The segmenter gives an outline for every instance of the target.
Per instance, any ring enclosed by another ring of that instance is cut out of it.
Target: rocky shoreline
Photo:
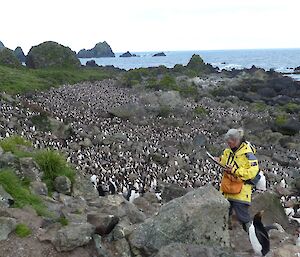
[[[121,73],[113,79],[67,85],[41,92],[34,92],[13,96],[2,93],[0,100],[0,137],[5,138],[20,135],[33,143],[33,149],[53,148],[65,154],[67,160],[77,173],[76,180],[72,186],[66,179],[61,178],[52,196],[47,195],[42,184],[35,185],[33,192],[41,196],[48,209],[55,213],[55,218],[40,217],[30,208],[18,209],[5,206],[0,208],[2,226],[8,228],[5,239],[0,244],[6,256],[39,256],[48,251],[50,256],[157,256],[182,256],[187,252],[192,256],[252,256],[251,248],[239,242],[249,240],[237,224],[233,231],[229,231],[226,223],[228,204],[218,191],[221,174],[218,168],[207,160],[206,151],[218,156],[225,147],[223,135],[230,127],[245,127],[246,138],[256,146],[260,165],[268,180],[268,191],[261,194],[255,193],[251,214],[267,206],[266,223],[278,222],[286,232],[275,231],[272,235],[270,256],[279,257],[295,250],[295,239],[293,234],[299,225],[284,214],[284,208],[299,206],[300,174],[300,123],[299,119],[300,91],[299,83],[274,72],[255,68],[229,71],[220,71],[207,64],[198,56],[194,56],[187,66],[178,65],[172,69],[162,68],[140,69]],[[116,185],[116,194],[99,197],[89,178],[96,174],[105,187],[112,180]],[[18,167],[25,161],[0,150],[0,167]],[[140,188],[143,184],[144,195],[129,203],[122,194],[130,184]],[[10,233],[20,221],[26,223],[34,232],[27,238],[21,239]],[[30,168],[24,170],[30,174],[39,174],[39,167]],[[56,221],[59,217],[68,220],[67,226]],[[157,191],[161,192],[162,202],[156,197]],[[23,251],[17,251],[13,246],[17,243]],[[65,192],[61,188],[69,188]]]

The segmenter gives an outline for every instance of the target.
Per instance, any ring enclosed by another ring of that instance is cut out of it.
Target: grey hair
[[[244,130],[241,128],[237,129],[229,129],[225,135],[225,140],[231,139],[235,139],[240,140],[244,137]]]

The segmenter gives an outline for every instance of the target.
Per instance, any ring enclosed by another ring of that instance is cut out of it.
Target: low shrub
[[[19,224],[16,227],[15,232],[19,237],[23,238],[28,236],[31,235],[32,232],[30,228],[25,224],[21,224],[23,223]]]

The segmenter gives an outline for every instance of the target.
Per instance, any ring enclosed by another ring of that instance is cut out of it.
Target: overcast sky
[[[83,48],[90,49],[98,42],[107,41],[111,46],[114,52],[123,52],[128,50],[132,52],[143,51],[198,50],[232,49],[273,48],[300,48],[299,22],[300,18],[300,0],[147,0],[42,0],[3,0],[0,4],[0,40],[8,47],[12,49],[21,45],[26,55],[30,47],[49,40],[71,47],[75,52]]]

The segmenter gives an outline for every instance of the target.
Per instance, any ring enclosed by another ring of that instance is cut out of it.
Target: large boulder
[[[16,219],[7,217],[0,217],[0,241],[5,240],[6,240],[11,232],[16,228],[16,223],[17,225]]]
[[[252,217],[258,212],[264,209],[263,222],[265,225],[269,225],[274,223],[278,223],[285,229],[289,228],[289,223],[288,219],[280,202],[280,200],[278,196],[274,193],[266,191],[267,192],[261,193],[254,193],[252,198],[252,204],[250,210]]]
[[[14,51],[14,53],[17,58],[21,63],[25,63],[26,59],[26,57],[21,47],[17,47]]]
[[[76,57],[76,53],[72,51],[69,47],[66,47],[55,42],[47,41],[31,48],[26,58],[26,67],[38,69],[36,68],[62,67],[66,68],[67,67],[80,67],[80,60]]]
[[[77,197],[81,197],[87,200],[94,199],[98,197],[99,197],[98,191],[95,189],[92,183],[88,177],[82,175],[78,172],[76,175],[74,184],[73,185],[72,196]]]
[[[133,224],[139,223],[143,222],[146,218],[144,214],[145,213],[140,212],[134,204],[127,201],[123,196],[119,195],[109,195],[105,197],[102,197],[89,201],[88,205],[95,208],[99,214],[100,213],[112,215],[119,218],[120,220],[127,219]]]
[[[163,200],[163,201],[168,202],[176,198],[183,196],[190,191],[186,188],[180,186],[176,184],[166,183],[161,183],[161,189],[162,193],[161,196]]]
[[[112,50],[108,43],[105,40],[104,42],[100,42],[96,44],[94,48],[88,50],[84,49],[80,50],[77,55],[78,58],[91,58],[110,57],[115,57],[115,55]]]
[[[173,243],[160,249],[159,253],[154,257],[234,257],[233,253],[216,246],[212,247],[207,246],[203,245],[202,246],[198,245],[187,244],[177,243]]]
[[[0,48],[0,65],[16,68],[14,67],[20,67],[21,65],[20,61],[18,60],[13,51],[9,49],[4,47],[5,48]]]
[[[3,188],[1,184],[0,187],[0,207],[9,207],[14,203],[14,199],[13,198],[10,194],[6,192],[4,188]]]
[[[41,179],[43,175],[43,173],[41,172],[39,167],[32,157],[25,157],[19,159],[20,165],[20,175],[21,175],[23,179],[24,177],[28,178],[32,181],[41,181]]]
[[[54,183],[55,190],[60,193],[66,194],[70,194],[71,192],[71,188],[72,184],[69,178],[65,176],[59,176],[55,178]]]
[[[129,242],[133,251],[144,256],[151,256],[158,252],[163,247],[173,243],[179,243],[211,246],[217,244],[221,247],[229,247],[229,235],[227,226],[229,202],[216,189],[209,185],[190,192],[182,197],[173,200],[162,207],[157,215],[147,220],[136,228],[129,237]]]
[[[119,218],[113,215],[100,213],[94,212],[92,212],[87,214],[87,221],[91,224],[95,226],[95,233],[96,233],[102,236],[109,234],[115,226],[119,221]]]
[[[94,227],[90,224],[88,223],[85,223],[81,224],[71,224],[62,228],[58,230],[51,240],[52,244],[55,246],[56,250],[60,252],[65,251],[70,251],[76,248],[77,247],[82,246],[88,244],[91,239],[92,239],[92,235],[94,231]]]

